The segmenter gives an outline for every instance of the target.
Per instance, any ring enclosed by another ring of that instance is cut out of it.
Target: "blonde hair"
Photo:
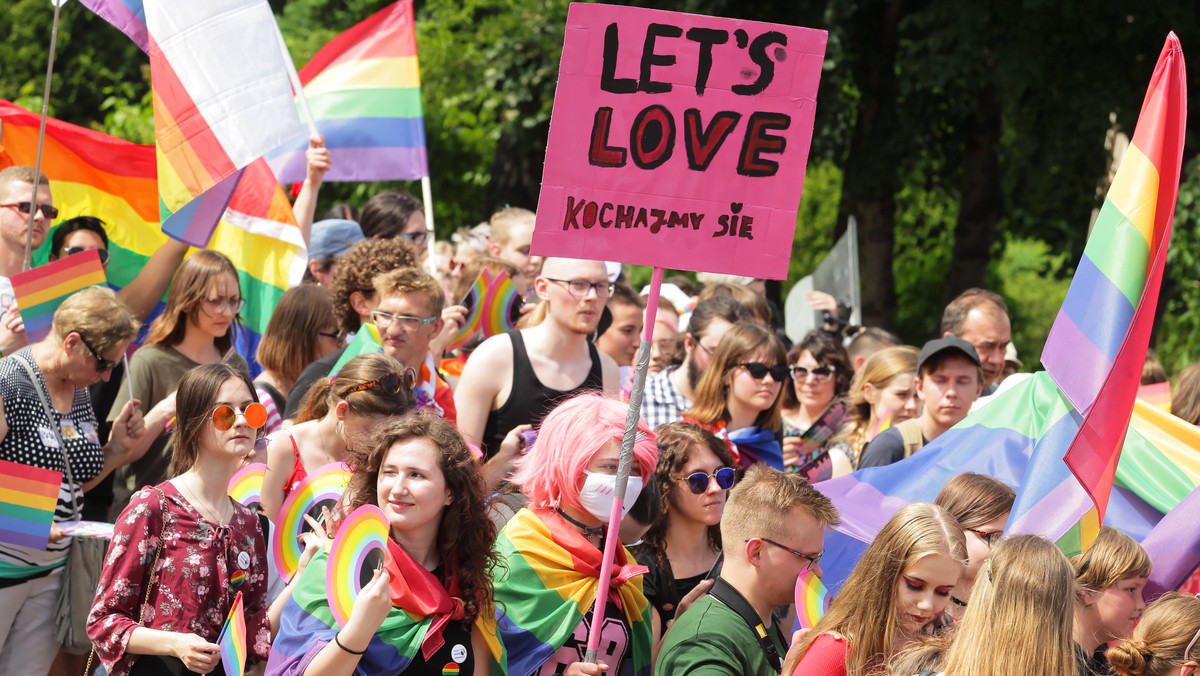
[[[425,299],[429,315],[440,318],[445,302],[445,295],[439,282],[430,274],[418,268],[408,267],[386,272],[375,277],[373,282],[377,297],[380,302],[385,298],[413,294]]]
[[[1147,607],[1135,629],[1132,637],[1118,640],[1106,653],[1107,660],[1114,671],[1121,676],[1166,676],[1177,671],[1187,661],[1200,661],[1200,642],[1192,644],[1190,654],[1184,652],[1200,630],[1200,598],[1175,592],[1168,592]]]
[[[778,539],[784,535],[787,521],[793,508],[801,507],[818,521],[822,528],[833,526],[839,522],[839,514],[828,497],[818,491],[800,474],[782,472],[759,462],[749,468],[735,487],[730,491],[720,524],[722,542],[734,543],[757,537]],[[726,556],[742,551],[735,547],[727,551]]]
[[[71,332],[78,333],[91,348],[103,353],[136,337],[140,324],[129,309],[120,301],[111,289],[95,286],[80,290],[63,301],[53,316],[51,334],[60,345]]]
[[[492,243],[503,245],[510,240],[512,227],[517,225],[526,224],[533,225],[536,219],[534,212],[518,207],[506,207],[492,215],[489,222],[490,227],[489,238]]]
[[[1053,543],[1037,535],[1018,535],[1004,539],[993,548],[985,570],[981,571],[971,595],[967,612],[955,631],[955,637],[945,656],[944,671],[949,676],[1000,676],[1012,673],[1014,665],[1021,665],[1021,672],[1032,676],[1075,676],[1077,669],[1073,653],[1072,622],[1074,604],[1073,571],[1066,558]]]
[[[844,637],[852,646],[846,661],[846,676],[862,676],[882,670],[895,645],[897,627],[896,590],[903,572],[927,556],[941,555],[958,562],[965,568],[967,561],[966,541],[960,525],[947,511],[931,503],[913,503],[899,510],[880,530],[847,580],[827,613],[808,635],[800,652],[805,653],[820,634],[833,632]]]
[[[835,441],[844,441],[851,448],[853,465],[856,466],[867,443],[873,407],[867,400],[865,394],[865,384],[869,383],[877,390],[882,390],[892,378],[907,373],[915,374],[918,355],[917,349],[910,346],[897,346],[883,349],[871,355],[864,364],[861,371],[854,379],[849,394],[849,421],[842,426]]]
[[[1136,577],[1148,577],[1151,570],[1152,562],[1145,549],[1130,536],[1119,530],[1103,525],[1088,552],[1070,557],[1071,564],[1075,571],[1078,592],[1101,592],[1124,579]]]

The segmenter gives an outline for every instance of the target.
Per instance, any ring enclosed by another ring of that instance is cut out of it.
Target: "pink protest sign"
[[[538,254],[774,278],[786,277],[813,128],[817,89],[827,41],[826,31],[638,8],[576,3],[569,10],[532,249]]]

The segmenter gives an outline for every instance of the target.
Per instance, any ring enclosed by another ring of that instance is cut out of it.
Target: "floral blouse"
[[[215,643],[238,591],[242,591],[246,623],[248,667],[255,659],[266,659],[271,647],[266,598],[267,574],[266,548],[257,514],[234,501],[234,514],[228,525],[222,526],[205,519],[168,481],[139,491],[119,517],[101,574],[97,594],[88,619],[87,632],[110,676],[125,676],[138,656],[125,652],[133,629],[140,626],[165,631],[194,634]],[[147,574],[160,545],[160,533],[164,541],[155,574]],[[143,620],[139,623],[147,584],[153,584]],[[236,589],[232,577],[241,579]]]

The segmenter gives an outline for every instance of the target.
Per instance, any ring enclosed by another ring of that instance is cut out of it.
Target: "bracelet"
[[[336,645],[342,650],[350,654],[362,656],[366,651],[365,647],[362,651],[355,651],[348,648],[341,643],[339,636],[340,632],[334,634],[334,638]]]

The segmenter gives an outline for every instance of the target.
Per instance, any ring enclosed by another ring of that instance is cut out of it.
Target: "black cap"
[[[917,368],[919,374],[926,361],[936,355],[949,350],[959,351],[977,366],[982,366],[977,352],[972,344],[954,335],[950,335],[926,342],[920,351]]]

